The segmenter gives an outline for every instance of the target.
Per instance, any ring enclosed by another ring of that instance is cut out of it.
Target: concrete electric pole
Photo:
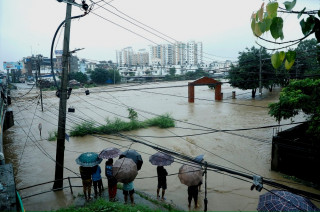
[[[88,6],[83,0],[82,5],[75,3],[74,0],[58,0],[59,2],[63,2],[67,3],[65,23],[64,38],[63,49],[62,66],[61,87],[59,93],[60,101],[59,106],[58,129],[57,141],[56,156],[55,180],[53,187],[54,190],[63,190],[63,180],[64,160],[65,141],[66,111],[67,98],[68,70],[68,58],[70,54],[69,50],[70,36],[71,19],[78,18],[82,17],[87,14]],[[85,10],[85,14],[77,16],[71,17],[71,13],[72,5],[78,6]]]
[[[261,55],[261,51],[262,47],[261,47],[259,52],[260,62],[259,77],[259,92],[261,96],[262,94],[262,66]]]
[[[53,187],[54,190],[59,190],[63,189],[63,177],[64,161],[65,139],[66,112],[67,94],[68,64],[69,44],[70,40],[71,14],[72,5],[67,2],[66,16],[65,21],[64,40],[63,47],[62,70],[61,86],[60,95],[59,111],[58,126],[57,144],[56,153],[55,181]]]

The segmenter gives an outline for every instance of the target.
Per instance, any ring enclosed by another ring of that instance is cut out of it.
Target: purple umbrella
[[[259,196],[259,201],[257,209],[259,211],[319,211],[319,209],[308,199],[304,197],[291,193],[287,191],[277,190],[271,190],[271,191]]]
[[[114,158],[118,157],[122,152],[120,152],[122,151],[116,148],[112,147],[111,148],[107,148],[101,151],[99,155],[99,158],[105,159]]]
[[[174,158],[170,155],[164,153],[158,152],[154,154],[149,157],[149,161],[152,165],[163,166],[167,166],[173,163],[174,162]]]

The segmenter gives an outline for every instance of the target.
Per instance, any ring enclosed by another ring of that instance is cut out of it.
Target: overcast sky
[[[108,11],[95,5],[93,12],[150,40],[145,39],[105,20],[92,13],[81,19],[72,21],[71,28],[71,35],[70,50],[77,48],[86,48],[77,53],[77,57],[95,60],[115,60],[115,51],[130,46],[135,50],[143,48],[148,49],[148,45],[169,43],[167,41],[153,35],[114,15],[110,11],[130,19],[119,12],[119,11],[159,31],[154,33],[163,37],[160,32],[176,40],[184,42],[192,40],[203,43],[204,51],[217,57],[205,55],[204,61],[217,60],[236,59],[239,51],[243,51],[247,47],[255,45],[256,38],[252,34],[250,26],[250,18],[253,11],[257,11],[262,4],[263,0],[166,0],[115,0],[104,6]],[[0,70],[3,70],[3,61],[14,62],[32,54],[40,54],[49,57],[52,38],[59,24],[64,20],[66,11],[66,4],[53,0],[0,0]],[[282,14],[285,23],[284,34],[286,40],[298,38],[302,35],[296,15]],[[297,0],[296,10],[302,9],[305,5],[310,9],[319,9],[320,0]],[[56,38],[57,50],[62,49],[63,35],[62,33],[60,39]],[[79,8],[73,7],[72,16],[84,13]],[[175,42],[171,38],[165,38],[171,42]],[[265,38],[272,38],[268,34]],[[97,4],[103,5],[104,1]],[[87,0],[88,5],[92,2]],[[98,3],[99,0],[92,0]],[[76,0],[79,4],[80,0]]]

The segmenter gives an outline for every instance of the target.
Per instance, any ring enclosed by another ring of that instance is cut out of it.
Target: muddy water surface
[[[259,175],[277,180],[285,180],[281,174],[270,171],[271,153],[271,141],[275,128],[225,133],[221,132],[192,136],[203,132],[208,129],[231,129],[248,128],[278,124],[268,114],[267,104],[278,100],[279,88],[272,93],[265,91],[262,96],[258,96],[255,100],[251,100],[251,91],[244,91],[230,88],[228,84],[223,85],[224,100],[220,102],[214,101],[214,91],[205,86],[195,88],[195,103],[188,103],[187,94],[187,86],[156,89],[146,89],[144,88],[157,87],[187,85],[187,82],[173,82],[132,86],[119,89],[112,86],[90,89],[90,95],[86,96],[83,89],[74,90],[68,102],[68,107],[75,107],[75,113],[67,113],[67,132],[76,124],[86,120],[91,120],[99,124],[105,123],[106,118],[113,119],[117,117],[125,120],[128,115],[127,107],[132,107],[137,111],[140,121],[158,114],[170,113],[177,120],[175,128],[166,129],[152,128],[138,130],[125,133],[131,136],[146,136],[138,139],[169,148],[179,153],[191,156],[205,154],[205,160],[215,164],[251,174],[255,173]],[[44,182],[54,180],[56,142],[47,140],[49,133],[57,130],[59,101],[54,92],[43,92],[44,112],[38,102],[38,90],[33,90],[27,95],[22,97],[31,87],[20,85],[18,90],[12,92],[12,96],[19,97],[13,99],[12,107],[14,112],[15,126],[5,132],[5,147],[6,162],[14,165],[16,181],[18,189]],[[91,135],[82,137],[72,137],[65,144],[65,164],[64,177],[75,177],[79,172],[75,160],[80,153],[90,151],[99,152],[103,149],[109,147],[117,147],[124,151],[129,147],[140,152],[143,158],[144,163],[134,183],[136,189],[156,195],[157,178],[149,178],[156,175],[156,167],[149,163],[149,156],[156,151],[140,144],[133,144],[129,141],[111,136],[96,137]],[[265,192],[250,191],[251,183],[242,181],[220,173],[209,171],[207,183],[208,187],[208,210],[226,210],[230,211],[241,210],[256,210],[259,195]],[[64,191],[46,193],[23,200],[26,210],[52,210],[72,204],[74,197],[82,192],[80,188],[74,188],[74,195],[70,193],[68,181],[64,181]],[[166,199],[175,203],[187,210],[187,187],[181,184],[176,174],[167,178],[168,186],[166,193]],[[22,198],[35,193],[48,191],[53,187],[52,183],[20,191]],[[166,168],[169,174],[177,173],[182,163],[178,161]],[[302,185],[283,183],[291,186],[320,194],[320,191]],[[203,210],[204,188],[200,193],[200,206],[199,210]],[[77,179],[71,179],[72,185],[81,185],[81,181]],[[237,99],[231,99],[231,94],[234,89],[237,93]],[[184,137],[159,138],[176,135],[188,135]],[[42,126],[41,137],[38,127],[40,122]],[[303,120],[303,116],[299,116],[295,120]],[[108,182],[104,179],[105,187]],[[102,164],[102,173],[104,169]]]

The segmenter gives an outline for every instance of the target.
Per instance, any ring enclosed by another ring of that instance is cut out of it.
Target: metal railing
[[[56,191],[62,190],[68,188],[70,188],[71,194],[73,194],[73,189],[71,188],[78,187],[83,187],[82,185],[80,186],[76,185],[72,185],[71,183],[71,179],[77,178],[78,179],[82,178],[80,177],[66,177],[66,178],[50,181],[42,183],[40,183],[35,185],[24,187],[16,190],[19,191],[21,193],[20,191],[27,189],[28,189],[39,186],[44,185],[58,181],[64,180],[68,180],[69,186],[67,186],[60,188],[56,189],[52,189],[45,191],[34,194],[33,194],[26,196],[21,197],[21,199],[24,199],[35,196],[42,194],[51,192]]]

